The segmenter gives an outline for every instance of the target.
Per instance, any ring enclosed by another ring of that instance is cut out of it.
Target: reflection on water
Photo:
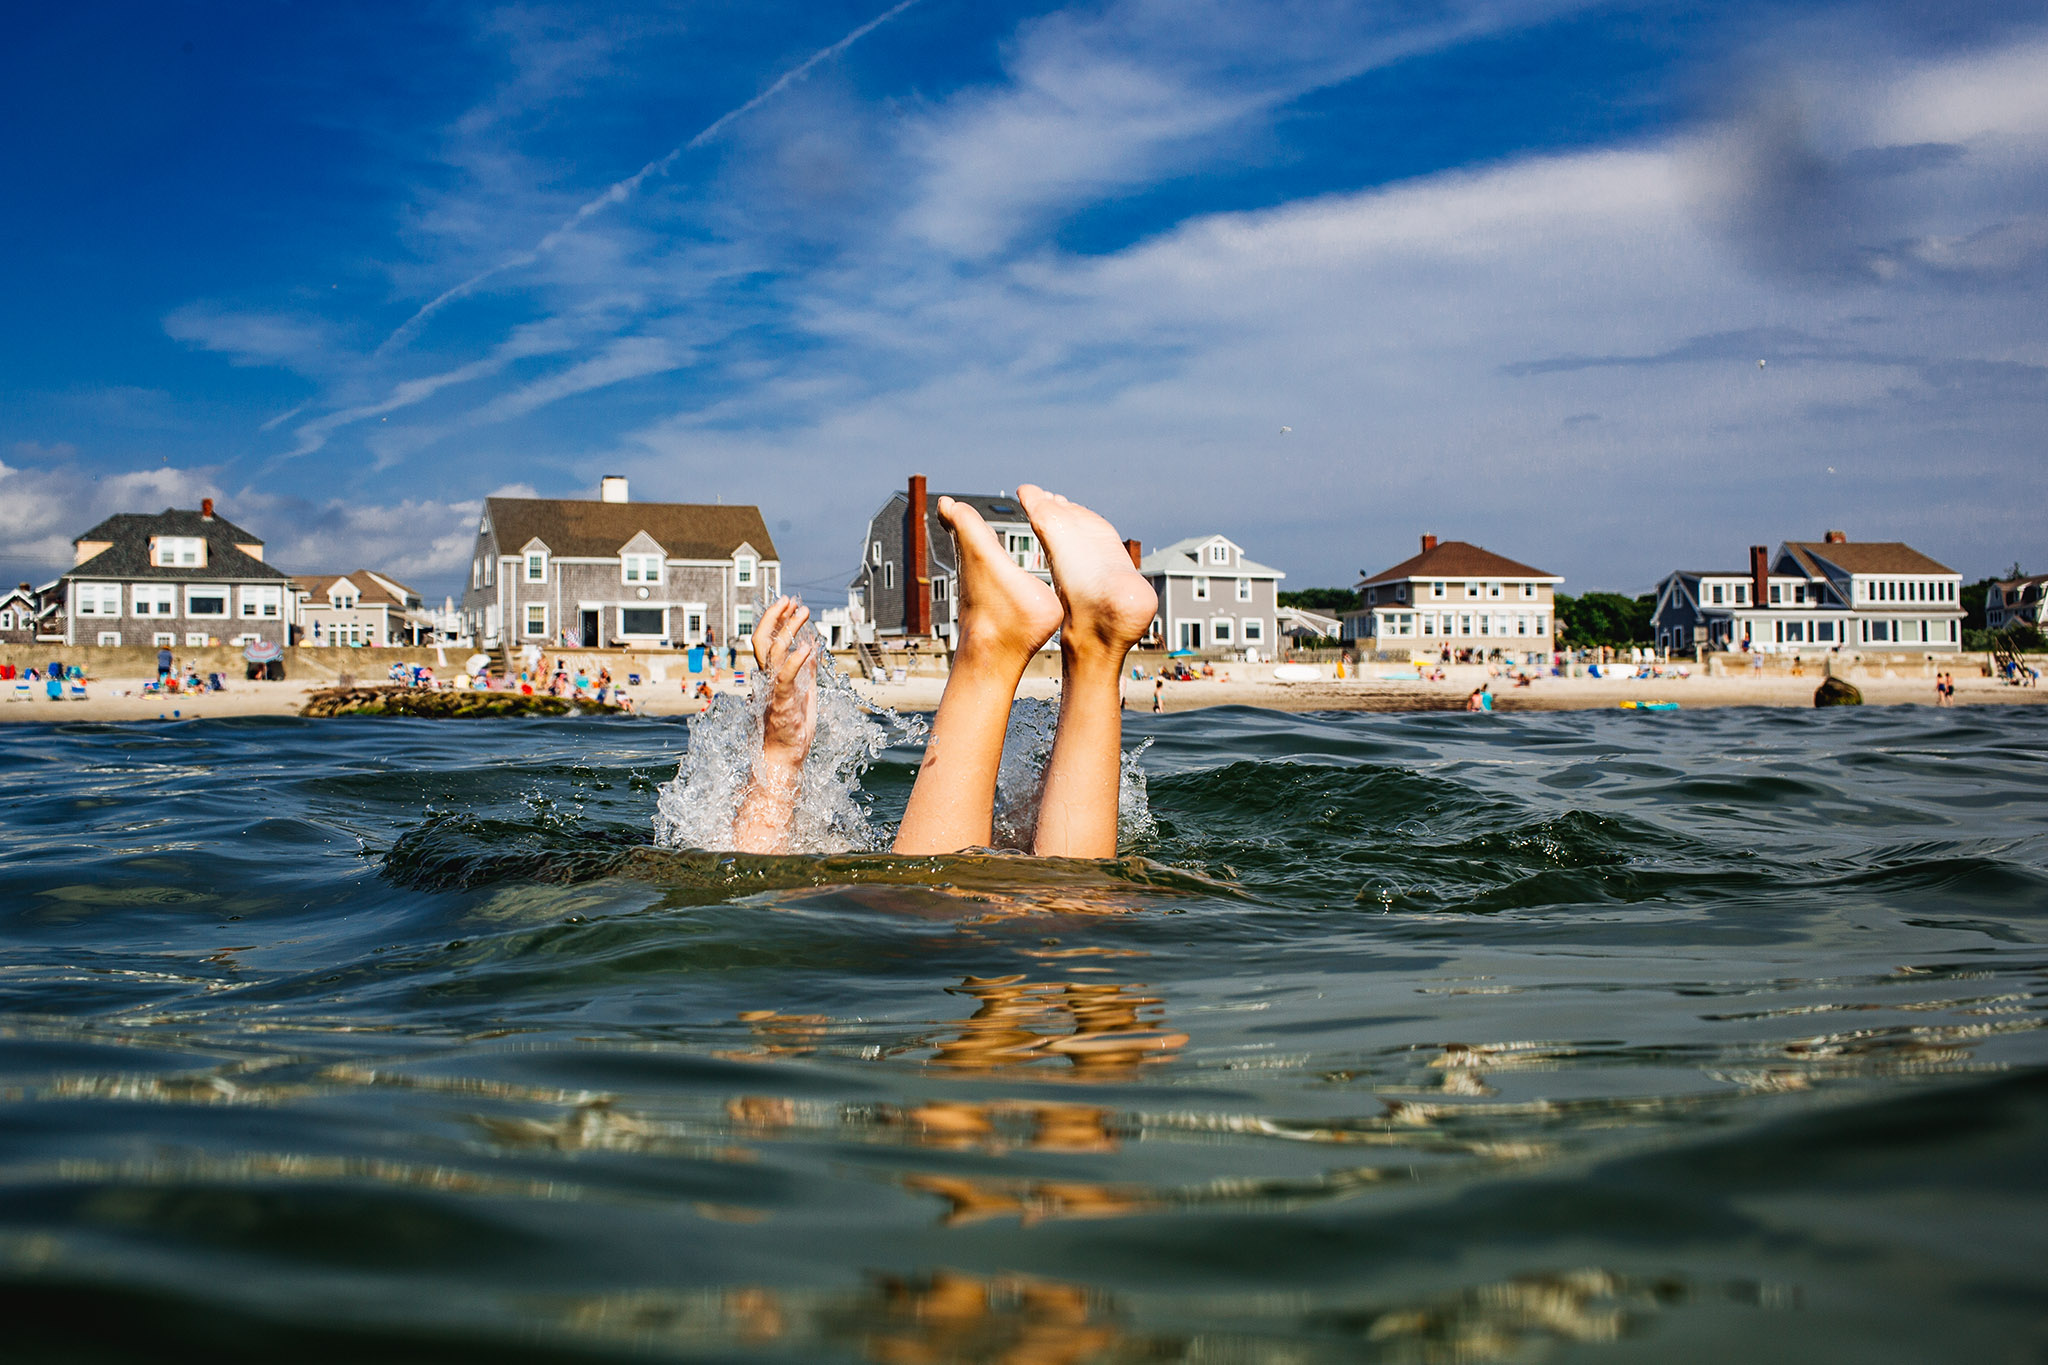
[[[40,800],[0,807],[0,1294],[15,1296],[11,1355],[26,1359],[248,1353],[445,1360],[456,1341],[498,1360],[616,1357],[908,1361],[1494,1361],[1582,1350],[1602,1358],[1987,1358],[2048,1339],[2037,1305],[2048,1300],[2048,947],[2048,720],[1902,712],[1856,716],[1494,717],[1139,716],[1154,823],[1115,861],[1052,864],[1015,856],[745,858],[651,847],[647,803],[676,764],[677,727],[229,723],[136,730],[22,727],[0,735],[0,763]],[[901,808],[916,756],[891,750],[867,772],[879,822]]]
[[[1736,1280],[1701,1291],[1678,1277],[1636,1278],[1594,1268],[1520,1276],[1395,1304],[1310,1308],[1306,1338],[1260,1331],[1261,1305],[1118,1296],[1078,1285],[1013,1274],[985,1276],[938,1270],[912,1277],[872,1276],[858,1291],[806,1293],[751,1287],[682,1294],[630,1293],[548,1306],[555,1321],[572,1331],[641,1347],[711,1350],[733,1347],[827,1350],[849,1348],[878,1365],[1071,1365],[1086,1361],[1236,1361],[1256,1365],[1345,1359],[1421,1365],[1524,1360],[1545,1345],[1614,1343],[1647,1327],[1653,1317],[1700,1302],[1776,1311],[1798,1306],[1796,1295],[1781,1287]],[[1236,1319],[1242,1326],[1188,1326]]]

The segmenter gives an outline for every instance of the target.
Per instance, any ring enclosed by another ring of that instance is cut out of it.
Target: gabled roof
[[[1475,545],[1461,541],[1442,541],[1431,548],[1376,574],[1361,578],[1358,587],[1411,578],[1439,578],[1446,579],[1511,577],[1561,580],[1560,576],[1511,560]]]
[[[1196,574],[1213,573],[1220,577],[1269,575],[1276,578],[1286,577],[1283,572],[1251,560],[1239,550],[1239,562],[1220,573],[1215,573],[1217,566],[1204,564],[1197,552],[1215,541],[1229,539],[1216,534],[1181,539],[1142,556],[1139,572],[1146,575],[1188,573]]]
[[[1783,547],[1816,577],[1823,574],[1822,562],[1848,574],[1951,574],[1956,572],[1901,542],[1788,542]]]
[[[938,501],[943,496],[973,507],[990,525],[1027,525],[1028,517],[1019,501],[1013,495],[947,492],[927,494],[927,543],[933,567],[957,571],[957,555],[952,534],[938,514]],[[908,494],[898,489],[870,519],[870,529],[894,508],[899,516],[908,512]],[[849,583],[849,587],[862,585],[870,568],[867,554],[863,552],[860,566]]]
[[[394,580],[370,570],[359,570],[349,573],[299,574],[291,576],[294,591],[308,593],[316,599],[311,605],[316,608],[325,605],[334,585],[345,579],[356,588],[359,605],[387,605],[405,609],[407,595],[418,597],[417,593]]]
[[[108,541],[111,547],[66,571],[64,577],[178,580],[200,582],[261,580],[282,581],[287,575],[237,548],[238,543],[261,546],[264,542],[218,515],[208,518],[198,510],[168,509],[159,514],[117,513],[75,539],[72,543]],[[187,536],[205,539],[208,563],[203,566],[159,566],[150,561],[149,542],[152,536]]]
[[[491,497],[485,507],[502,553],[515,553],[532,539],[542,541],[553,555],[586,558],[612,558],[642,530],[654,538],[670,559],[726,560],[744,545],[766,560],[779,558],[757,506],[740,504],[695,504]]]

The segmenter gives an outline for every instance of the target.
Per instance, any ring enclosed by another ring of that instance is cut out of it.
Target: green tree
[[[1278,605],[1335,615],[1359,609],[1362,604],[1358,594],[1353,590],[1331,587],[1314,587],[1290,591],[1283,591],[1278,594]]]
[[[1633,597],[1611,592],[1591,592],[1580,596],[1558,593],[1555,600],[1557,636],[1561,643],[1574,648],[1599,645],[1624,646],[1650,643],[1653,639],[1651,618],[1655,605],[1654,593]]]

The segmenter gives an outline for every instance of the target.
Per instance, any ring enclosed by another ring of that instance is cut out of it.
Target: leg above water
[[[1127,653],[1148,629],[1157,609],[1157,595],[1137,570],[1115,528],[1100,515],[1065,498],[1025,484],[1017,491],[1052,565],[1055,588],[1064,611],[1061,632],[1063,683],[1059,728],[1047,769],[1034,848],[1041,856],[1110,857],[1115,855],[1121,760],[1121,673]]]

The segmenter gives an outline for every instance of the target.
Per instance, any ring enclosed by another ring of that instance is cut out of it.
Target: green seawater
[[[0,1289],[7,1360],[1054,1362],[2042,1360],[2048,1342],[2048,709],[1290,716],[1239,709],[1132,718],[1158,828],[1114,863],[1048,864],[1018,857],[749,859],[654,849],[649,819],[688,733],[651,720],[279,721],[0,727]],[[917,755],[895,749],[867,780],[879,820],[901,811]]]

